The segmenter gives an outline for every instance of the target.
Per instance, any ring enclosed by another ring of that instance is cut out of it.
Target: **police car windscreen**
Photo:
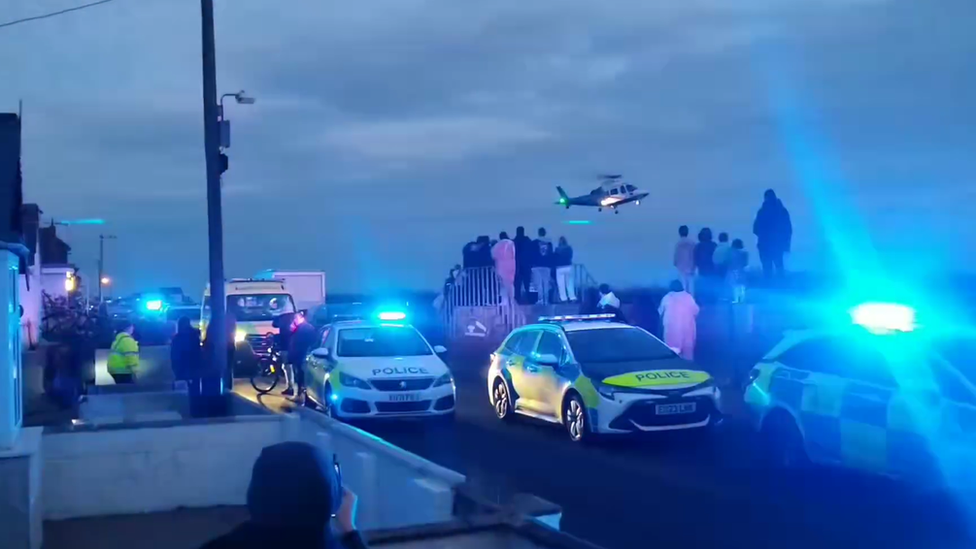
[[[385,326],[381,327],[348,328],[338,331],[337,350],[337,357],[386,357],[409,356],[424,356],[431,355],[432,351],[426,343],[413,328],[407,327]]]
[[[634,328],[614,328],[608,329],[580,330],[567,332],[567,338],[576,359],[582,366],[595,365],[606,375],[615,375],[613,364],[620,364],[629,372],[634,362],[674,359],[676,355],[665,345],[657,339],[642,330]]]
[[[270,321],[282,314],[296,312],[290,294],[255,294],[253,295],[232,295],[227,297],[227,313],[233,316],[237,322]]]

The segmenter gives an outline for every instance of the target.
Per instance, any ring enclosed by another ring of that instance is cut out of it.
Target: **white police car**
[[[971,465],[976,462],[976,338],[971,330],[918,327],[910,307],[889,303],[867,303],[853,309],[851,325],[789,333],[752,370],[744,398],[771,465],[785,467],[813,462],[859,469],[929,485],[934,483],[972,490],[976,485],[976,474]]]
[[[717,423],[722,419],[719,391],[710,375],[677,355],[660,340],[641,328],[612,321],[613,314],[549,317],[513,331],[493,355],[487,378],[489,398],[498,419],[508,420],[517,413],[563,425],[573,441],[581,441],[596,433],[634,433],[703,428]]]
[[[304,365],[307,403],[316,405],[334,417],[350,419],[357,418],[437,416],[453,416],[455,409],[455,385],[450,371],[438,355],[446,350],[442,346],[432,347],[414,327],[404,322],[405,314],[397,312],[379,313],[375,321],[356,320],[335,322],[320,329],[313,349],[306,358]]]

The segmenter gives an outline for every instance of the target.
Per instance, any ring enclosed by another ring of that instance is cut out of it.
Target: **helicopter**
[[[601,212],[604,207],[613,210],[615,214],[619,212],[618,207],[631,202],[638,206],[641,200],[647,197],[650,193],[640,191],[636,186],[624,182],[621,175],[617,174],[599,175],[600,186],[594,189],[588,194],[575,197],[570,197],[561,186],[556,187],[560,197],[556,204],[563,206],[568,209],[572,206],[595,207]]]

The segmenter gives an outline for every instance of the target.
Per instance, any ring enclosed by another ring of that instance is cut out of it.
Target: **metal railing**
[[[463,309],[468,317],[477,318],[481,324],[491,323],[494,329],[501,328],[507,332],[526,323],[524,312],[515,299],[515,289],[506,286],[493,267],[464,268],[459,274],[453,284],[447,287],[442,303],[442,310],[449,338],[459,336],[465,329],[458,326],[458,311]],[[537,294],[537,303],[545,305],[562,301],[560,294],[558,277],[555,268],[548,277],[534,272],[530,289]],[[572,299],[579,303],[589,291],[598,284],[583,264],[573,264],[569,283],[566,288]]]

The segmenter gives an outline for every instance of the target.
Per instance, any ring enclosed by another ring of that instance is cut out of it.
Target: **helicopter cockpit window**
[[[636,189],[633,185],[629,185],[629,184],[625,186],[627,191],[631,193],[635,191]]]
[[[610,191],[610,195],[613,196],[618,195],[618,188],[614,188]]]

